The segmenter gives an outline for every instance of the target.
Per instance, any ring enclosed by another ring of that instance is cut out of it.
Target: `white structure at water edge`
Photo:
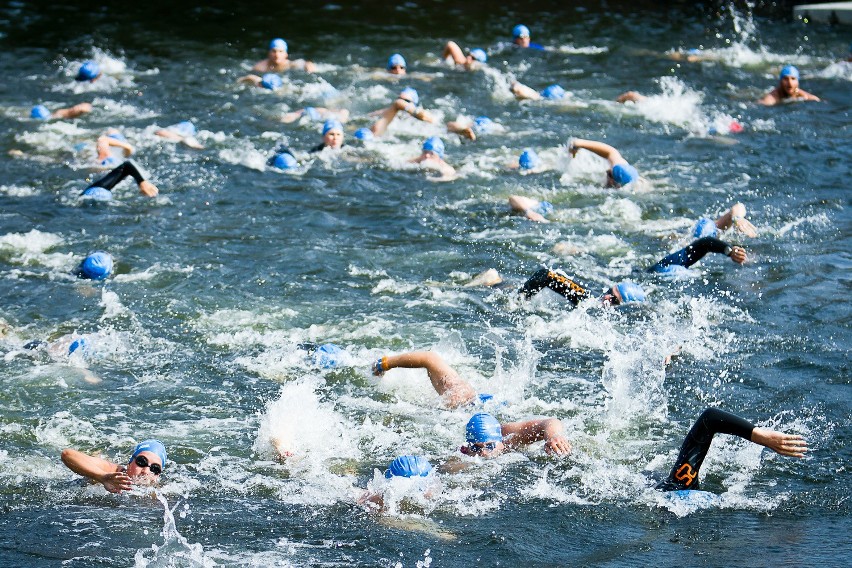
[[[793,11],[794,17],[798,17],[812,22],[825,23],[831,23],[852,24],[852,2],[835,2],[833,3],[807,4],[794,6]]]

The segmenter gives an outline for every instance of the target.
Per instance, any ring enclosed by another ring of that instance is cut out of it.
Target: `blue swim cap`
[[[466,440],[469,444],[494,442],[503,440],[501,425],[494,417],[486,413],[476,413],[468,422],[466,426]]]
[[[483,116],[479,116],[474,119],[472,127],[474,131],[477,135],[484,134],[492,130],[494,126],[494,122],[490,118]]]
[[[558,100],[564,98],[566,94],[565,90],[561,86],[557,85],[552,85],[545,88],[541,93],[541,97],[551,100]]]
[[[612,168],[612,176],[616,183],[622,186],[626,185],[638,179],[639,177],[638,171],[634,167],[627,163],[617,165]]]
[[[101,280],[105,279],[111,274],[113,267],[113,258],[109,253],[102,251],[96,251],[88,255],[81,263],[78,269],[79,276],[93,280]]]
[[[410,87],[406,87],[399,93],[399,98],[405,97],[407,96],[410,101],[415,105],[419,105],[419,96],[417,92],[414,88]]]
[[[43,105],[36,105],[31,109],[30,117],[34,119],[46,119],[51,116],[51,112]]]
[[[132,461],[136,456],[145,451],[156,454],[160,458],[162,467],[165,468],[167,455],[165,447],[161,442],[155,439],[148,439],[138,444],[135,448],[129,461]]]
[[[479,48],[475,48],[470,50],[470,55],[477,61],[483,63],[487,62],[487,54],[483,49]]]
[[[359,140],[364,141],[373,140],[374,136],[373,132],[368,128],[364,127],[359,129],[354,132],[354,137]]]
[[[92,200],[99,201],[107,201],[112,199],[112,192],[102,187],[97,186],[93,186],[84,190],[81,196]]]
[[[396,53],[389,57],[387,64],[387,69],[389,70],[395,66],[401,66],[406,69],[407,65],[403,55]]]
[[[306,116],[312,121],[318,121],[322,118],[320,113],[313,107],[305,107],[303,111]]]
[[[698,221],[693,231],[693,237],[697,239],[705,237],[716,237],[718,233],[718,228],[713,220],[702,216]]]
[[[799,79],[799,71],[796,67],[792,65],[787,66],[783,67],[779,75],[779,80],[780,80],[787,76],[791,76],[796,79]]]
[[[288,46],[285,40],[281,38],[275,38],[270,42],[269,49],[274,50],[281,49],[286,52],[288,51]]]
[[[319,346],[314,352],[314,360],[315,364],[324,369],[336,368],[341,362],[341,357],[346,353],[343,349],[334,344],[328,343]]]
[[[180,135],[186,137],[193,136],[197,133],[196,128],[191,121],[182,121],[168,128],[174,131]]]
[[[119,132],[113,132],[109,134],[107,134],[107,137],[112,138],[119,141],[126,142],[127,140],[125,136]]]
[[[267,73],[262,76],[261,87],[271,90],[276,90],[282,86],[283,82],[280,76],[274,73]]]
[[[83,337],[75,339],[69,346],[68,351],[69,356],[76,352],[79,348],[81,354],[85,354],[89,348],[89,342]]]
[[[406,455],[395,458],[390,464],[384,475],[389,479],[395,476],[402,477],[426,477],[432,469],[432,465],[425,457]]]
[[[645,302],[645,294],[643,288],[638,284],[631,282],[622,282],[616,286],[622,299],[622,303],[635,302]]]
[[[521,170],[528,170],[533,169],[541,165],[541,161],[539,157],[536,152],[532,149],[527,149],[519,156],[519,165]]]
[[[434,136],[429,138],[423,143],[422,150],[425,152],[430,151],[436,154],[443,159],[445,149],[443,141],[438,136]]]
[[[525,25],[519,24],[513,28],[512,34],[514,38],[530,37],[530,31]]]
[[[339,120],[335,119],[330,119],[325,121],[322,131],[322,135],[324,136],[330,131],[335,130],[339,130],[343,133],[343,125]]]
[[[95,61],[91,60],[84,63],[79,70],[75,78],[76,81],[92,81],[98,77],[100,73],[100,69],[99,64]]]
[[[290,169],[298,167],[298,162],[292,154],[288,152],[283,152],[275,155],[270,161],[270,165],[283,170]]]
[[[477,396],[479,400],[479,402],[484,404],[485,403],[494,398],[494,395],[487,393],[479,393]]]
[[[554,207],[551,202],[545,201],[540,201],[538,205],[534,210],[543,216],[546,216],[553,212]]]

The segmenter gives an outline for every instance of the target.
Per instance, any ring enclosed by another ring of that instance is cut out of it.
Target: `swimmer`
[[[61,108],[51,112],[46,106],[40,104],[33,107],[30,112],[30,118],[39,120],[58,119],[62,120],[76,118],[92,111],[92,105],[89,103],[80,103],[71,107]]]
[[[30,341],[23,345],[23,349],[33,355],[44,351],[54,362],[69,364],[82,372],[84,380],[90,384],[98,384],[103,381],[96,376],[85,365],[95,352],[93,344],[97,345],[96,335],[81,335],[77,333],[72,333],[61,336],[51,341],[37,340]],[[109,271],[112,267],[111,257],[109,257]],[[83,277],[89,277],[93,279],[100,279],[93,276],[84,276],[77,274]]]
[[[609,187],[623,187],[638,180],[640,177],[637,170],[624,159],[620,152],[610,145],[600,142],[581,139],[573,139],[570,144],[568,150],[573,157],[576,157],[578,150],[583,149],[590,151],[607,160],[610,166],[607,172],[607,178],[606,185]]]
[[[109,277],[113,270],[114,263],[113,258],[109,253],[102,251],[96,251],[87,255],[74,271],[75,275],[79,278],[94,280],[103,280]]]
[[[562,270],[556,269],[541,268],[528,279],[518,291],[519,295],[528,300],[546,287],[567,299],[573,306],[577,306],[580,302],[593,296],[588,288],[577,283]],[[609,288],[598,298],[605,307],[614,307],[634,302],[644,302],[646,298],[644,290],[640,285],[633,282],[624,281]]]
[[[328,119],[323,126],[322,133],[323,139],[321,143],[309,150],[309,153],[314,153],[321,152],[326,149],[335,150],[341,149],[344,144],[344,132],[342,123],[335,119]]]
[[[783,68],[780,73],[778,86],[756,102],[760,104],[768,106],[773,106],[782,102],[797,101],[810,101],[821,102],[820,98],[799,88],[799,71],[795,66],[789,65]]]
[[[547,201],[542,201],[524,196],[512,195],[508,199],[509,205],[512,210],[518,212],[523,213],[527,219],[535,222],[546,223],[550,222],[545,216],[553,211],[553,205]]]
[[[253,66],[252,71],[261,74],[273,72],[281,72],[293,69],[303,70],[309,73],[315,72],[315,66],[312,62],[301,59],[293,60],[289,60],[288,47],[286,41],[280,38],[275,38],[270,42],[268,55],[267,59],[262,60],[258,62]]]
[[[158,482],[166,464],[166,449],[162,443],[154,439],[149,439],[138,444],[135,448],[127,465],[116,464],[102,458],[89,455],[70,448],[64,449],[61,454],[62,462],[72,471],[93,481],[102,484],[109,493],[118,493],[131,490],[133,485],[153,485]]]
[[[248,83],[267,90],[275,91],[279,89],[283,86],[283,81],[280,76],[271,72],[265,74],[262,76],[251,74],[241,77],[236,81],[239,83]]]
[[[311,363],[316,366],[325,369],[330,369],[339,367],[347,364],[350,356],[346,350],[335,344],[331,343],[319,344],[312,342],[303,342],[298,345],[299,349],[305,351]]]
[[[183,121],[178,123],[156,131],[155,135],[171,141],[182,143],[193,149],[205,149],[195,137],[197,131],[195,125],[190,121]]]
[[[437,394],[443,399],[445,405],[450,408],[455,408],[477,401],[477,394],[473,387],[466,381],[436,353],[421,351],[381,357],[372,366],[373,375],[380,377],[394,368],[425,368],[430,381]]]
[[[675,274],[682,273],[700,260],[707,254],[711,252],[728,256],[734,262],[741,265],[747,261],[747,253],[742,247],[729,245],[729,244],[716,238],[707,236],[696,240],[686,247],[665,257],[646,271],[661,274]]]
[[[426,482],[422,486],[424,497],[430,498],[435,487],[435,469],[425,456],[402,455],[395,458],[387,467],[384,474],[384,479],[403,478]],[[379,512],[384,506],[384,497],[381,490],[366,490],[358,499],[358,504]]]
[[[441,58],[447,61],[451,61],[455,64],[461,66],[466,70],[475,70],[482,64],[487,63],[487,54],[483,49],[479,48],[470,49],[466,55],[455,41],[448,41],[444,48]]]
[[[103,135],[98,137],[96,144],[96,161],[98,165],[105,168],[114,166],[124,158],[126,158],[133,154],[134,150],[127,140],[125,136],[115,129],[110,129]],[[120,150],[119,154],[115,156],[113,149]]]
[[[395,101],[388,108],[375,112],[381,116],[370,128],[375,136],[380,136],[385,133],[390,124],[394,119],[399,111],[404,111],[419,120],[430,123],[434,123],[435,119],[429,112],[418,106],[419,102],[419,96],[416,90],[410,87],[406,87],[400,93]]]
[[[657,484],[655,488],[660,491],[699,490],[698,473],[712,442],[714,435],[721,433],[736,436],[768,448],[781,455],[789,457],[803,458],[808,449],[806,442],[801,436],[782,433],[765,428],[760,428],[740,417],[716,408],[708,408],[700,416],[687,435],[680,449],[678,458],[667,479]]]
[[[406,61],[402,55],[398,53],[394,53],[388,59],[386,67],[387,72],[393,75],[405,75],[407,71],[407,65]]]
[[[525,174],[540,173],[548,169],[538,154],[532,148],[527,148],[519,155],[518,159],[507,164],[507,168],[511,170],[518,170],[520,173]]]
[[[157,187],[146,179],[147,176],[141,168],[132,160],[128,160],[123,163],[109,172],[101,178],[95,181],[81,193],[81,196],[99,200],[106,200],[111,199],[111,190],[119,183],[130,175],[135,180],[142,194],[148,197],[154,197],[158,195],[159,191]]]
[[[454,121],[447,122],[446,125],[448,132],[457,134],[462,137],[474,141],[480,136],[497,132],[504,130],[502,126],[496,123],[486,116],[479,116],[472,119],[465,117],[460,118]]]
[[[511,86],[511,90],[516,99],[521,100],[528,100],[539,101],[543,99],[552,101],[561,100],[571,95],[560,86],[555,84],[547,87],[540,92],[536,91],[530,87],[515,80]]]
[[[75,76],[75,81],[82,82],[88,82],[92,83],[101,77],[102,73],[99,64],[93,60],[89,60],[82,65]]]
[[[746,218],[746,207],[740,202],[734,204],[731,208],[715,220],[705,217],[700,218],[693,230],[692,236],[695,238],[710,237],[717,237],[719,232],[733,227],[738,231],[749,237],[754,238],[757,236],[757,230],[753,224]]]
[[[434,136],[429,138],[423,143],[422,152],[420,156],[411,160],[412,163],[420,164],[425,168],[432,169],[437,171],[442,175],[436,179],[447,180],[454,178],[456,174],[456,170],[444,161],[445,148],[443,141],[438,137]]]
[[[468,422],[465,430],[466,444],[459,448],[464,455],[488,458],[496,457],[507,450],[512,450],[541,441],[545,441],[544,448],[548,455],[567,456],[572,452],[572,445],[565,436],[561,421],[555,418],[534,419],[502,424],[492,415],[485,413],[476,413]]]
[[[283,170],[289,170],[299,168],[299,162],[288,148],[282,147],[277,149],[274,155],[267,160],[267,166],[274,167]]]
[[[303,117],[307,118],[309,121],[314,122],[324,121],[332,118],[344,123],[348,121],[350,113],[347,109],[330,109],[322,107],[305,107],[305,108],[286,113],[281,119],[281,122],[288,124],[292,123]]]
[[[513,37],[513,44],[518,47],[523,48],[528,48],[536,50],[545,50],[544,46],[530,41],[530,31],[528,27],[519,23],[518,25],[514,26],[512,33]]]

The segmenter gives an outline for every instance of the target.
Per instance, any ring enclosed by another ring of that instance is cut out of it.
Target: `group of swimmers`
[[[758,427],[742,418],[713,407],[702,412],[684,441],[678,457],[667,478],[655,486],[664,491],[698,489],[698,473],[715,433],[735,435],[784,455],[802,458],[808,449],[803,437]],[[542,441],[545,453],[567,457],[573,449],[560,420],[550,417],[502,423],[489,413],[475,412],[467,423],[461,452],[469,457],[490,458],[522,446]],[[166,447],[156,439],[138,443],[126,464],[116,463],[69,449],[62,451],[62,461],[76,473],[102,484],[108,491],[116,493],[131,489],[133,485],[157,482],[166,465]],[[647,268],[652,273],[671,274],[686,270],[710,252],[728,256],[739,265],[747,261],[745,249],[717,238],[722,232],[732,228],[750,237],[756,236],[756,229],[746,218],[745,206],[738,202],[718,218],[700,218],[692,234],[694,242]],[[478,392],[436,353],[419,351],[381,357],[372,364],[372,374],[381,377],[396,368],[423,368],[437,393],[448,408],[469,409],[492,396]],[[119,132],[108,131],[96,141],[99,163],[113,168],[82,191],[83,197],[96,200],[110,199],[112,188],[130,176],[144,196],[155,197],[159,191],[141,167],[131,160],[113,160],[114,150],[127,158],[134,150]],[[287,42],[277,37],[271,41],[267,58],[253,65],[252,72],[238,81],[274,91],[284,83],[279,74],[295,68],[311,74],[318,68],[311,60],[289,60]],[[595,296],[588,287],[559,269],[541,268],[517,289],[519,297],[528,299],[548,287],[575,306]],[[613,147],[603,142],[574,138],[567,149],[572,156],[585,150],[607,161],[606,184],[611,187],[626,187],[640,179],[639,172]],[[376,112],[377,118],[369,128],[354,132],[360,141],[383,135],[400,111],[424,122],[436,122],[432,113],[421,107],[417,90],[405,86],[390,105]],[[289,113],[282,120],[290,123],[304,116],[323,122],[321,142],[309,152],[339,151],[344,143],[348,110],[310,107]],[[783,67],[777,87],[758,102],[767,106],[790,100],[819,101],[817,97],[798,88],[799,72],[794,66]],[[598,299],[607,308],[647,300],[642,285],[627,281],[608,285]],[[433,475],[435,467],[423,456],[402,455],[387,465],[386,477],[419,477]],[[444,161],[445,147],[440,137],[430,137],[422,144],[422,154],[411,161],[437,170],[448,180],[456,171]],[[487,65],[488,53],[479,47],[464,51],[456,42],[447,41],[441,56],[467,71]],[[102,250],[89,254],[76,269],[79,276],[102,281],[112,273],[114,259]],[[533,221],[545,222],[551,204],[515,194],[509,198],[510,207]],[[493,128],[494,122],[482,116],[469,121],[447,122],[447,131],[473,140]],[[72,107],[51,111],[40,104],[32,109],[31,116],[38,119],[72,119],[91,112],[91,104],[82,103]],[[551,85],[539,92],[516,81],[511,88],[517,99],[560,99],[567,95],[560,85]],[[200,149],[192,123],[178,123],[155,134]],[[298,160],[289,148],[277,148],[267,163],[273,168],[290,169],[298,166]],[[547,49],[530,41],[530,30],[520,24],[513,29],[513,44],[519,49]],[[328,344],[304,346],[307,353],[333,363],[341,348]],[[473,280],[471,284],[506,288],[501,275],[490,269]],[[529,148],[520,155],[518,168],[534,173],[540,166],[540,158]],[[402,54],[394,54],[387,60],[386,73],[405,76],[408,66]],[[77,73],[77,81],[97,81],[101,73],[97,62],[86,62]],[[632,91],[619,97],[620,102],[641,101],[641,95]],[[381,496],[367,493],[361,502],[381,506]],[[275,445],[283,460],[291,453],[285,446]]]

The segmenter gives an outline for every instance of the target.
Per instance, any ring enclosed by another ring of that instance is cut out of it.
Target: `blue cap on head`
[[[322,135],[325,136],[329,132],[333,130],[338,130],[343,132],[343,125],[339,120],[335,119],[327,119],[324,124],[322,131]]]
[[[645,302],[645,294],[643,288],[638,284],[631,282],[623,282],[615,286],[621,296],[622,303],[635,302]]]
[[[494,122],[489,118],[485,116],[479,116],[474,119],[472,127],[476,134],[483,134],[488,132],[494,127]]]
[[[702,216],[698,221],[693,231],[693,237],[697,239],[705,237],[716,237],[718,233],[718,228],[713,220]]]
[[[359,140],[364,141],[373,140],[374,136],[373,132],[368,128],[364,127],[359,129],[354,132],[354,137]]]
[[[303,110],[304,115],[305,115],[312,121],[319,121],[322,117],[320,112],[313,107],[305,107]]]
[[[87,188],[83,191],[82,196],[88,199],[99,201],[107,201],[112,199],[112,192],[102,187],[96,186],[91,187]]]
[[[417,92],[414,88],[410,87],[406,87],[400,92],[399,97],[402,98],[406,98],[411,101],[415,105],[419,105],[419,96]]]
[[[69,346],[68,351],[69,356],[79,350],[81,354],[85,354],[89,348],[89,344],[87,340],[83,337],[79,337],[72,342]]]
[[[535,211],[542,215],[542,216],[546,216],[553,212],[554,208],[553,204],[547,201],[540,201],[536,207],[535,206]]]
[[[470,55],[477,61],[483,63],[487,63],[487,54],[483,49],[479,48],[475,48],[470,50]]]
[[[271,160],[271,165],[277,168],[286,170],[298,167],[298,162],[292,154],[288,152],[277,153]]]
[[[407,66],[406,61],[402,55],[398,53],[393,53],[389,58],[387,64],[387,69],[389,70],[396,66],[401,66],[405,69]]]
[[[165,468],[167,459],[167,455],[165,447],[161,442],[155,439],[148,439],[138,444],[133,451],[130,461],[131,461],[138,455],[143,452],[150,452],[155,454],[160,458],[162,467]]]
[[[530,37],[530,30],[525,25],[519,24],[514,27],[512,33],[514,38]]]
[[[343,349],[334,344],[329,343],[318,346],[314,353],[314,362],[320,367],[326,369],[337,367],[341,362],[341,357],[346,353]]]
[[[119,132],[112,132],[106,135],[108,137],[119,141],[126,142],[127,140],[125,136]]]
[[[261,87],[271,90],[275,90],[281,87],[283,83],[281,77],[274,73],[267,73],[262,76]]]
[[[502,441],[503,439],[501,425],[492,415],[485,413],[476,413],[468,422],[466,426],[466,441],[471,444],[478,443],[484,443]]]
[[[626,163],[617,165],[612,168],[612,177],[618,185],[623,186],[628,184],[638,179],[639,175],[637,170],[630,164]]]
[[[391,463],[385,473],[385,477],[389,479],[395,476],[402,477],[426,477],[432,469],[430,462],[424,456],[416,456],[406,455],[395,458]]]
[[[168,128],[173,130],[182,136],[186,137],[193,136],[197,133],[196,128],[191,121],[182,121]]]
[[[101,280],[105,279],[111,274],[113,267],[113,258],[109,253],[102,251],[95,251],[87,256],[81,263],[78,269],[78,275],[93,280]]]
[[[429,138],[423,143],[422,150],[425,152],[430,151],[436,154],[443,159],[445,150],[444,144],[442,140],[438,136],[434,136]]]
[[[795,66],[791,65],[786,65],[788,66],[783,67],[779,75],[779,80],[787,76],[790,76],[796,79],[799,79],[799,70]]]
[[[540,159],[536,152],[532,149],[527,149],[520,155],[519,162],[520,169],[525,170],[529,170],[537,168],[541,163]]]
[[[276,50],[280,49],[286,52],[288,51],[288,46],[285,40],[281,38],[275,38],[270,42],[269,49],[272,50]]]
[[[31,109],[30,117],[34,119],[46,119],[51,116],[51,112],[43,105],[40,104],[35,106]]]
[[[91,60],[84,63],[79,70],[75,78],[76,81],[91,81],[97,78],[100,73],[100,69],[99,64],[95,61]]]
[[[558,100],[564,98],[566,94],[565,90],[561,86],[557,85],[550,85],[541,92],[541,97],[552,100]]]

